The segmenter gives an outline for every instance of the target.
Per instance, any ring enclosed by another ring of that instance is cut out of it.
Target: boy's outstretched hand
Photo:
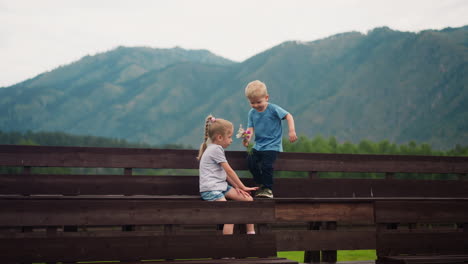
[[[289,141],[292,143],[296,141],[297,140],[297,136],[295,132],[296,131],[290,131],[289,134]]]

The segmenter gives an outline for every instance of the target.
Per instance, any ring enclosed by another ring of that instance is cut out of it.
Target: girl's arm
[[[286,121],[287,120],[289,131],[288,136],[289,134],[289,139],[291,143],[296,141],[297,140],[297,136],[295,130],[295,125],[294,120],[292,115],[288,113],[285,117]]]
[[[251,136],[248,138],[244,138],[243,141],[243,145],[246,147],[248,147],[249,144],[251,139],[253,138],[254,132],[254,128],[252,127],[248,127],[250,128],[247,128],[246,132],[249,131],[250,131],[249,135]]]
[[[222,162],[220,164],[226,172],[228,182],[235,188],[237,188],[246,191],[254,191],[258,189],[257,187],[246,187],[242,182],[236,173],[227,162]]]

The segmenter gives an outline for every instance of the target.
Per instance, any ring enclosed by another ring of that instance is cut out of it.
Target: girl
[[[199,169],[199,183],[200,193],[203,200],[212,201],[226,201],[226,199],[241,201],[254,201],[249,192],[259,189],[245,186],[234,171],[227,162],[224,151],[232,142],[233,126],[231,122],[223,119],[218,119],[209,114],[205,121],[205,127],[204,140],[200,147],[199,154],[197,158],[200,162]],[[223,234],[233,234],[234,224],[225,224],[223,230]],[[247,234],[255,234],[254,224],[246,224]]]

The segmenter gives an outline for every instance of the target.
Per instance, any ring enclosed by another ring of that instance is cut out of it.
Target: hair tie
[[[211,117],[210,120],[211,124],[212,123],[216,122],[216,118],[215,117]]]

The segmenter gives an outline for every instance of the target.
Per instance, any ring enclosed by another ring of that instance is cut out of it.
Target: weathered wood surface
[[[198,161],[194,158],[198,155],[196,150],[143,149],[127,148],[64,147],[37,146],[0,145],[0,166],[59,167],[89,167],[122,168],[161,168],[184,169],[198,169]],[[464,174],[468,173],[468,157],[420,156],[388,155],[327,154],[305,153],[280,153],[274,169],[281,171],[310,171],[333,172],[371,172],[394,173],[403,172],[426,173],[451,173]],[[225,152],[232,167],[239,170],[246,170],[246,151],[229,151]]]
[[[468,223],[468,199],[449,199],[445,200],[430,200],[410,201],[406,200],[394,201],[375,201],[375,220],[378,225],[376,242],[378,259],[378,263],[464,263],[463,260],[468,263],[468,234],[466,227]],[[385,228],[387,223],[395,223],[401,225],[397,229]],[[454,258],[448,255],[464,255],[461,262],[460,259]]]
[[[227,202],[185,201],[172,201],[168,200],[162,201],[147,199],[138,200],[129,198],[118,199],[69,199],[63,198],[7,199],[0,199],[0,227],[25,226],[53,226],[74,225],[78,226],[113,225],[144,225],[167,224],[216,224],[225,223],[228,218],[230,223],[246,224],[246,219],[251,223],[270,223],[275,221],[274,201],[238,202],[233,201]]]
[[[275,231],[277,242],[277,249],[280,251],[303,251],[311,250],[315,251],[324,250],[334,250],[338,249],[343,250],[351,250],[374,249],[376,248],[376,235],[375,231],[353,231],[319,230],[321,231],[311,230],[307,231],[301,230],[282,230],[280,231]]]
[[[331,221],[345,222],[368,223],[374,223],[374,210],[372,202],[356,202],[352,199],[348,199],[341,202],[297,202],[285,200],[281,202],[276,202],[276,219],[280,222],[302,222]]]
[[[445,255],[468,254],[468,232],[456,231],[442,231],[420,230],[413,230],[412,232],[404,231],[398,231],[378,233],[377,240],[377,253],[379,257],[403,255]]]
[[[468,263],[468,255],[432,255],[420,256],[422,255],[416,256],[396,256],[386,257],[375,263],[380,264],[463,264]]]
[[[26,262],[87,261],[119,260],[124,261],[152,259],[199,258],[210,257],[214,258],[231,257],[263,257],[276,256],[275,238],[273,234],[259,235],[234,235],[230,236],[214,235],[143,236],[113,236],[109,237],[97,236],[68,236],[64,235],[57,236],[20,238],[0,238],[0,258],[6,262]]]
[[[428,200],[412,201],[408,200],[392,201],[379,201],[375,202],[375,218],[376,223],[468,223],[468,199],[450,199],[448,200]]]
[[[161,199],[152,196],[139,196],[135,197],[121,196],[21,196],[0,196],[0,226],[46,226],[69,225],[87,226],[98,225],[140,225],[163,224],[217,224],[222,223],[229,219],[230,223],[245,223],[245,219],[249,219],[249,223],[303,222],[320,221],[330,221],[364,223],[370,224],[374,223],[374,210],[372,199],[278,199],[264,199],[251,202],[208,202],[189,198],[181,200],[169,200],[168,196]]]
[[[21,194],[25,195],[34,194],[52,195],[50,194],[76,195],[199,195],[199,180],[198,176],[138,176],[116,175],[61,175],[39,174],[24,175],[18,174],[13,174],[9,175],[0,175],[0,194]]]
[[[138,262],[130,262],[124,264],[297,264],[299,262],[286,259],[284,258],[270,257],[268,258],[240,258],[212,259],[206,260],[208,259],[198,260],[180,260],[160,261],[150,262],[152,261]],[[374,264],[372,263],[353,263],[356,264]],[[352,263],[347,263],[350,264]]]
[[[310,179],[275,179],[275,199],[252,202],[207,203],[199,200],[197,176],[131,176],[133,168],[198,169],[197,151],[191,150],[19,146],[0,145],[0,166],[21,166],[26,173],[22,175],[0,175],[0,258],[6,262],[97,260],[128,260],[135,261],[139,258],[156,258],[269,256],[277,250],[322,250],[322,261],[332,260],[335,253],[328,250],[377,248],[380,260],[393,254],[412,254],[416,253],[455,254],[467,248],[468,180],[443,181],[397,180],[390,177],[399,172],[456,174],[466,178],[468,171],[468,157],[456,157],[285,153],[280,153],[275,169],[281,171],[309,171]],[[231,223],[258,223],[260,236],[234,236],[226,238],[210,232],[179,233],[178,225],[203,225],[224,223],[228,218]],[[123,168],[123,175],[31,175],[31,167]],[[387,179],[319,179],[316,172],[367,172],[386,173]],[[246,152],[228,150],[227,157],[234,169],[246,170]],[[342,230],[336,224],[345,222],[371,225],[376,223],[380,226],[377,230]],[[451,223],[456,227],[449,230],[425,230],[417,228],[416,223]],[[320,221],[334,230],[298,230],[294,225]],[[407,223],[409,229],[386,230],[383,224]],[[154,225],[164,225],[164,231],[131,231]],[[116,231],[90,231],[96,227],[126,226]],[[290,224],[291,230],[272,230],[269,224]],[[243,179],[247,186],[253,185],[252,179]]]
[[[48,195],[52,194],[77,195],[199,195],[198,186],[198,176],[148,176],[108,175],[69,175],[35,174],[28,175],[16,174],[5,174],[0,176],[0,194],[19,194],[26,195],[39,194]],[[358,198],[367,197],[372,198],[389,197],[467,197],[468,189],[468,181],[444,180],[429,180],[425,181],[419,180],[357,179],[309,179],[287,178],[276,178],[275,183],[275,197],[290,198],[303,197],[316,198],[327,197]],[[255,186],[252,178],[241,179],[248,186]]]

